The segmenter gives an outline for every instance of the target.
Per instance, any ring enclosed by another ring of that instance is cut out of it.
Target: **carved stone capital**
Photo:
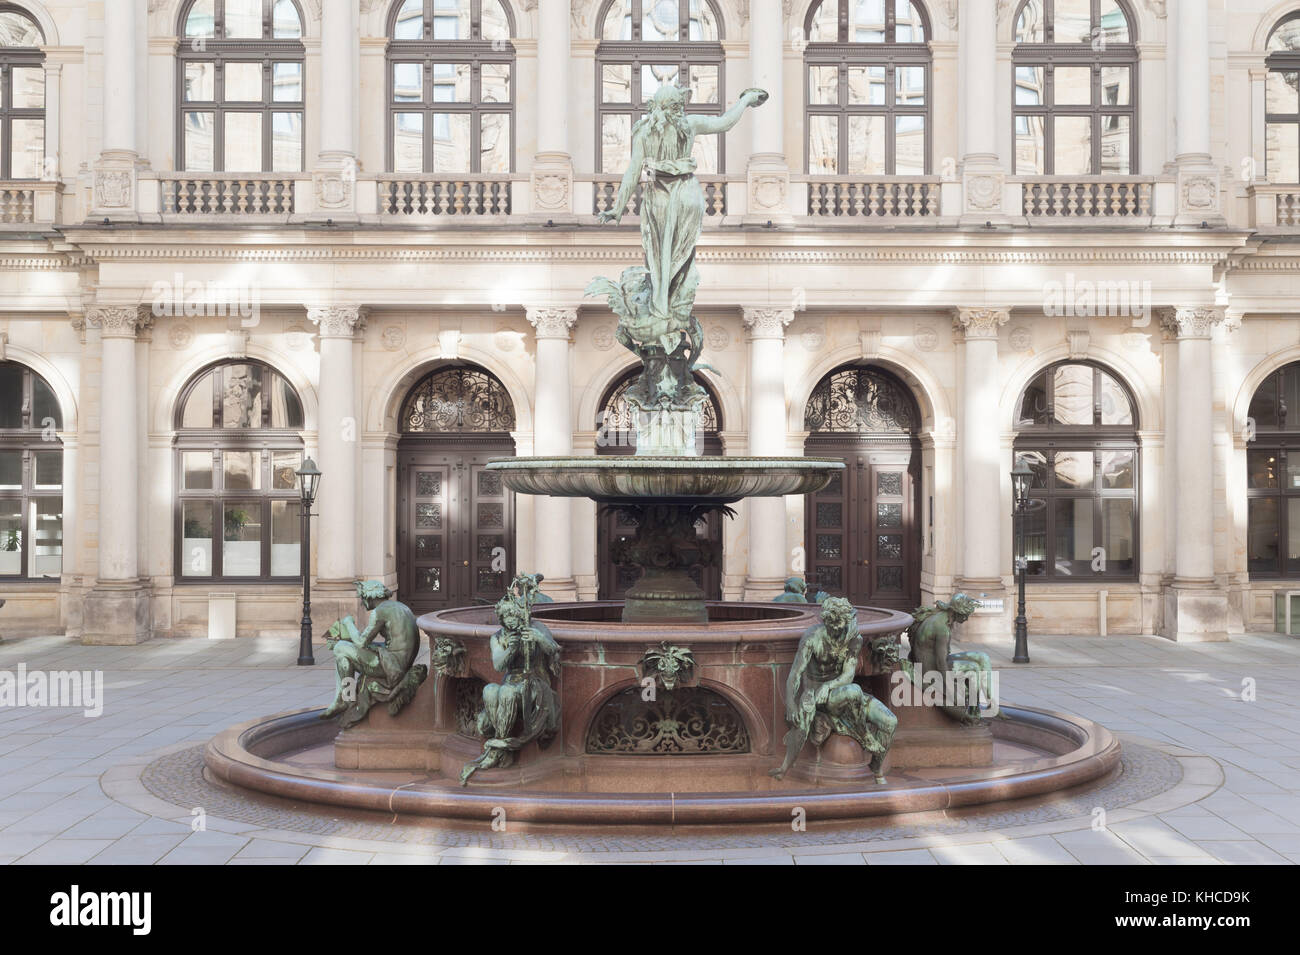
[[[568,339],[572,328],[577,323],[578,311],[577,306],[548,306],[544,307],[526,307],[526,318],[534,326],[537,339]]]
[[[1162,327],[1180,340],[1201,339],[1210,339],[1215,326],[1223,322],[1225,318],[1225,308],[1218,306],[1192,306],[1169,308],[1162,310],[1160,318]]]
[[[135,339],[138,330],[152,327],[153,317],[147,308],[140,306],[123,306],[94,305],[87,307],[85,319],[87,325],[100,329],[102,338]]]
[[[309,306],[307,313],[308,320],[318,326],[320,338],[352,338],[365,327],[365,315],[363,307],[354,305]]]
[[[1069,359],[1077,361],[1087,359],[1090,343],[1090,332],[1085,329],[1071,329],[1066,331]]]
[[[794,308],[743,307],[742,318],[753,339],[784,339],[784,329],[794,320]]]
[[[1009,308],[989,307],[956,308],[953,320],[954,330],[964,335],[965,340],[991,339],[996,340],[998,336],[998,329],[1009,321],[1010,313]]]

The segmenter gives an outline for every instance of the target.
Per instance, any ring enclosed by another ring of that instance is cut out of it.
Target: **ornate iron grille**
[[[805,413],[805,428],[811,432],[913,432],[918,425],[911,396],[892,378],[868,368],[848,368],[833,373],[822,380],[810,396]]]
[[[605,430],[611,432],[629,431],[634,432],[636,428],[636,416],[626,400],[626,391],[639,379],[639,373],[627,377],[611,392],[605,406],[603,424]],[[707,399],[702,407],[702,431],[715,434],[719,431],[719,413],[713,398],[706,388]]]
[[[637,685],[617,693],[601,708],[588,730],[586,753],[610,755],[670,756],[749,753],[750,741],[746,726],[734,707],[717,692],[701,687],[684,687],[670,691],[660,690],[653,701],[641,700],[641,687]]]
[[[449,368],[437,371],[420,381],[409,393],[404,401],[400,420],[402,431],[408,433],[431,433],[452,431],[471,432],[501,432],[514,430],[515,416],[512,402],[500,381],[486,371],[466,368]]]

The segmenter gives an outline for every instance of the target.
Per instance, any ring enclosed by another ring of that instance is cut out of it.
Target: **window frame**
[[[66,477],[63,470],[66,460],[62,440],[55,434],[53,441],[45,439],[45,427],[33,420],[35,412],[35,384],[38,379],[48,391],[58,413],[55,430],[63,430],[63,416],[58,397],[43,376],[19,361],[1,360],[0,364],[22,369],[23,377],[20,426],[16,428],[0,428],[0,452],[21,452],[21,487],[0,489],[0,503],[18,503],[21,516],[21,572],[17,574],[0,574],[0,585],[9,582],[56,581],[61,578],[66,541],[63,535],[63,519],[60,520],[60,573],[53,575],[36,575],[32,574],[33,548],[35,543],[34,504],[39,501],[58,500],[62,514]],[[54,452],[60,454],[60,483],[57,489],[37,489],[35,482],[36,454]]]
[[[1266,69],[1265,86],[1265,161],[1264,178],[1267,183],[1286,185],[1300,183],[1300,161],[1292,172],[1296,178],[1283,180],[1274,178],[1268,166],[1267,153],[1268,127],[1275,125],[1289,125],[1296,128],[1297,139],[1300,143],[1300,104],[1295,113],[1272,113],[1267,111],[1267,91],[1268,75],[1275,73],[1294,73],[1300,76],[1300,49],[1288,51],[1273,51],[1268,53],[1265,62]],[[1280,18],[1270,31],[1266,43],[1271,42],[1274,35],[1286,24],[1300,19],[1300,9]],[[1300,102],[1300,89],[1296,94]]]
[[[13,68],[38,68],[44,71],[45,52],[41,47],[12,47],[0,46],[0,181],[37,182],[44,178],[44,164],[46,141],[48,135],[47,112],[47,91],[43,91],[42,106],[38,108],[25,107],[16,109],[13,105]],[[42,126],[42,175],[32,178],[17,179],[12,175],[13,120],[40,119]],[[40,25],[28,10],[12,4],[0,3],[0,12],[19,15],[32,24],[43,45],[46,41]],[[42,85],[46,81],[42,74]]]
[[[277,0],[262,0],[262,39],[223,39],[225,0],[214,0],[213,38],[190,38],[185,35],[185,26],[192,8],[200,0],[190,0],[178,13],[175,101],[176,107],[175,153],[177,170],[202,176],[290,174],[306,170],[306,104],[307,80],[305,47],[302,38],[306,22],[299,0],[291,0],[298,14],[300,37],[295,39],[274,37],[274,8]],[[225,118],[227,114],[253,114],[261,117],[261,168],[254,170],[225,169]],[[212,170],[189,169],[185,148],[186,113],[212,113]],[[291,170],[274,170],[274,117],[275,113],[295,113],[300,117],[299,168]],[[262,94],[259,100],[231,101],[225,99],[226,65],[238,63],[257,63],[261,69]],[[211,63],[213,67],[213,100],[186,100],[186,66],[195,63]],[[295,63],[299,66],[301,99],[294,101],[274,100],[274,63]]]
[[[1287,488],[1284,483],[1287,467],[1287,458],[1292,455],[1300,458],[1300,407],[1289,416],[1284,414],[1284,425],[1276,428],[1255,426],[1254,437],[1246,446],[1247,462],[1251,453],[1274,451],[1277,455],[1278,486],[1274,488],[1251,488],[1249,462],[1246,469],[1247,535],[1245,551],[1248,578],[1252,581],[1279,581],[1300,579],[1300,566],[1294,573],[1287,570],[1289,544],[1288,501],[1300,499],[1300,487]],[[1277,543],[1277,556],[1273,571],[1264,571],[1252,569],[1249,536],[1251,502],[1260,499],[1272,499],[1278,502],[1276,517]],[[1293,369],[1300,375],[1300,362],[1291,362],[1278,367],[1263,380],[1252,395],[1250,405],[1253,406],[1258,395],[1268,386],[1274,389],[1275,407],[1286,408],[1282,397],[1282,384],[1285,373]]]
[[[804,17],[802,75],[804,102],[803,150],[805,174],[841,177],[855,175],[847,172],[849,153],[848,122],[854,116],[885,116],[885,153],[885,176],[897,176],[897,117],[920,116],[924,119],[923,176],[932,175],[933,126],[932,121],[933,65],[931,19],[925,5],[918,0],[910,0],[921,18],[926,41],[919,43],[900,43],[896,41],[897,10],[893,0],[885,0],[885,39],[879,42],[851,41],[847,39],[849,0],[820,0],[810,5]],[[833,173],[813,173],[810,167],[811,153],[809,138],[815,116],[837,116],[837,171]],[[885,67],[885,104],[849,104],[848,99],[848,72],[851,67]],[[922,106],[897,106],[896,72],[901,67],[923,67],[924,85]],[[812,67],[833,66],[838,68],[836,104],[813,104],[812,99]],[[824,3],[837,3],[837,41],[808,41],[816,14]]]
[[[394,38],[395,27],[405,0],[394,0],[387,17],[385,57],[386,134],[386,169],[390,174],[420,176],[484,175],[481,166],[481,117],[489,114],[508,113],[509,147],[509,170],[497,175],[513,175],[516,170],[516,113],[518,74],[516,50],[512,39],[500,50],[494,48],[495,41],[482,38],[482,4],[496,1],[503,12],[511,38],[518,32],[510,4],[496,0],[471,0],[471,33],[470,38],[451,40],[433,38],[435,0],[423,0],[423,37],[417,40]],[[470,115],[469,173],[433,169],[435,132],[434,113],[461,113]],[[422,155],[421,172],[395,172],[395,116],[403,113],[419,113],[422,117]],[[433,65],[440,64],[470,64],[470,96],[467,102],[434,101]],[[394,66],[403,63],[417,63],[421,66],[422,100],[418,103],[396,103]],[[482,67],[486,64],[506,64],[509,68],[509,97],[506,101],[486,103],[482,99]]]
[[[1054,0],[1037,0],[1043,4],[1043,42],[1013,44],[1011,61],[1012,176],[1056,176],[1055,117],[1087,117],[1091,119],[1091,144],[1090,173],[1060,174],[1071,176],[1139,176],[1140,162],[1139,114],[1140,110],[1140,60],[1137,35],[1137,19],[1131,6],[1124,0],[1114,0],[1127,19],[1129,42],[1109,43],[1099,52],[1088,43],[1058,43],[1054,41]],[[1129,119],[1129,171],[1125,173],[1102,171],[1102,151],[1106,118],[1126,115]],[[1018,123],[1021,118],[1035,116],[1043,118],[1043,171],[1022,171],[1017,168]],[[1078,68],[1086,65],[1091,68],[1091,105],[1055,104],[1055,71],[1057,67]],[[1125,106],[1103,104],[1102,68],[1106,66],[1127,66],[1129,70],[1129,104]],[[1039,105],[1017,103],[1018,71],[1023,67],[1044,69]],[[1091,20],[1090,36],[1100,29],[1100,0],[1090,0]],[[1013,34],[1025,7],[1036,0],[1021,0],[1012,19]]]

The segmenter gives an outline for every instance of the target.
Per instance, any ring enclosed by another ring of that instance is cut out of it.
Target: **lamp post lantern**
[[[312,649],[312,624],[310,612],[310,528],[311,508],[315,499],[321,475],[314,461],[307,456],[297,472],[301,497],[301,510],[302,528],[300,550],[300,564],[303,581],[303,614],[301,622],[300,644],[297,665],[302,666],[315,665]]]
[[[1015,567],[1018,584],[1017,613],[1015,620],[1015,641],[1013,663],[1030,663],[1027,643],[1027,627],[1025,593],[1025,580],[1027,565],[1024,537],[1024,521],[1029,502],[1029,489],[1034,474],[1021,457],[1010,474],[1012,479],[1016,545],[1015,550]]]

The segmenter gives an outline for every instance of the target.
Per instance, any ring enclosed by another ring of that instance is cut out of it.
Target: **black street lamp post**
[[[315,499],[321,475],[313,460],[308,456],[297,472],[301,497],[301,513],[302,525],[300,563],[303,581],[303,614],[301,622],[300,644],[297,665],[308,666],[315,664],[312,648],[312,624],[310,612],[310,528],[311,508]]]
[[[1024,521],[1029,502],[1028,493],[1033,474],[1022,457],[1011,472],[1013,488],[1016,547],[1015,545],[1015,566],[1018,582],[1017,615],[1015,619],[1015,641],[1013,663],[1029,663],[1025,592],[1025,580],[1027,565],[1024,536]]]

